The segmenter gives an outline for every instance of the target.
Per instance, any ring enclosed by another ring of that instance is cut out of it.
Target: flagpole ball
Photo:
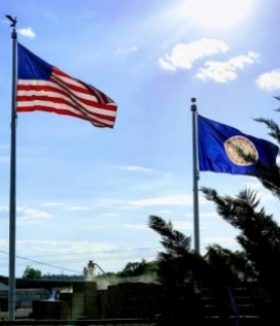
[[[196,112],[197,110],[196,103],[195,105],[196,101],[196,98],[191,98],[191,102],[193,103],[191,106],[191,110],[192,112]]]

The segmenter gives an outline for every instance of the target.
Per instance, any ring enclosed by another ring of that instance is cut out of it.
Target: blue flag
[[[199,170],[202,171],[210,171],[224,173],[260,176],[261,172],[254,162],[259,162],[265,165],[275,165],[279,148],[271,142],[248,135],[230,126],[225,125],[198,115],[198,136]]]

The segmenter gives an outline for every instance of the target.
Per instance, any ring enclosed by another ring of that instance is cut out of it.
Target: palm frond
[[[276,140],[277,140],[278,143],[280,143],[280,128],[278,124],[273,120],[272,119],[260,118],[256,118],[255,121],[262,123],[264,123],[270,131],[268,134]]]

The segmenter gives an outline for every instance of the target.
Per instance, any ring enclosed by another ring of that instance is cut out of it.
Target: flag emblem
[[[228,157],[234,164],[241,166],[248,166],[253,164],[253,162],[246,159],[246,155],[248,157],[250,156],[254,161],[258,161],[259,155],[257,149],[252,141],[251,141],[246,137],[238,135],[239,136],[235,136],[231,137],[225,141],[225,150]]]
[[[279,151],[279,147],[268,141],[246,134],[235,128],[209,119],[198,115],[198,149],[199,171],[210,171],[224,173],[247,175],[256,176],[260,176],[262,172],[257,163],[260,163],[268,167],[276,165],[276,159]]]

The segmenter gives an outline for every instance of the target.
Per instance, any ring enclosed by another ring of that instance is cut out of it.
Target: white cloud
[[[50,219],[54,217],[50,214],[46,212],[31,208],[27,206],[18,206],[16,209],[18,222],[21,224],[33,224],[45,219]],[[9,210],[8,206],[0,206],[0,212],[9,212]]]
[[[135,45],[134,47],[128,48],[118,48],[117,51],[119,53],[125,53],[125,54],[137,51],[138,49]]]
[[[48,218],[52,217],[51,215],[45,212],[37,210],[38,209],[33,209],[27,206],[20,206],[22,207],[17,207],[17,212],[22,213],[22,214],[27,215],[31,217],[38,218]]]
[[[176,68],[173,64],[169,63],[162,58],[161,57],[158,61],[159,64],[163,69],[171,71],[175,71],[176,69]]]
[[[200,68],[198,73],[195,76],[195,77],[204,81],[213,80],[218,83],[226,83],[233,80],[237,78],[237,70],[244,69],[248,65],[254,64],[258,59],[258,53],[250,52],[246,55],[242,55],[232,58],[227,61],[222,62],[214,61],[209,61],[205,63],[204,68]]]
[[[224,42],[220,40],[214,39],[202,39],[200,40],[185,44],[183,43],[177,44],[172,50],[170,55],[166,54],[165,53],[164,57],[159,59],[158,62],[163,69],[168,70],[175,70],[179,68],[184,69],[191,69],[193,64],[195,61],[204,57],[219,53],[224,53],[229,50],[229,46]]]
[[[262,74],[257,78],[256,83],[259,87],[259,88],[270,91],[275,90],[279,90],[280,88],[280,69],[276,69],[276,70]]]
[[[30,27],[26,27],[28,28],[23,28],[18,30],[18,33],[22,35],[23,36],[31,38],[34,38],[35,37],[35,33],[33,31]]]
[[[33,224],[38,222],[44,219],[50,219],[54,217],[50,214],[43,211],[38,211],[40,210],[30,208],[27,206],[23,206],[21,207],[17,207],[18,217],[18,219],[19,223],[24,224]]]
[[[139,166],[121,166],[120,168],[123,170],[134,172],[143,172],[147,173],[152,172],[152,170],[148,168],[146,168]]]

